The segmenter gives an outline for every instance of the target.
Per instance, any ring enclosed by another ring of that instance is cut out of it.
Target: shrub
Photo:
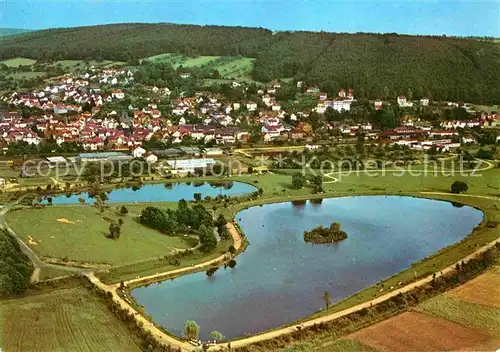
[[[466,192],[468,190],[468,186],[465,182],[461,181],[455,181],[451,186],[451,193],[458,194]]]

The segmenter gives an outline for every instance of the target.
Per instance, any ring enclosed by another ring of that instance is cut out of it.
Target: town
[[[38,89],[10,92],[2,95],[3,108],[0,112],[0,129],[3,154],[9,156],[43,155],[62,158],[62,154],[90,152],[122,152],[154,164],[161,158],[178,158],[189,154],[193,157],[230,154],[231,150],[243,147],[293,145],[309,145],[318,146],[354,142],[361,137],[369,144],[397,145],[412,149],[440,153],[453,151],[461,146],[494,144],[500,142],[500,113],[476,111],[471,104],[452,102],[435,102],[426,97],[416,100],[402,95],[384,100],[356,99],[353,88],[341,88],[336,96],[330,96],[316,87],[310,87],[303,81],[273,82],[260,86],[234,81],[227,85],[226,94],[209,90],[200,90],[189,96],[175,87],[146,86],[135,82],[134,71],[117,67],[100,69],[91,66],[79,74],[66,74],[51,80]],[[201,150],[187,153],[181,149],[197,145]],[[195,80],[180,70],[177,75],[183,80]]]

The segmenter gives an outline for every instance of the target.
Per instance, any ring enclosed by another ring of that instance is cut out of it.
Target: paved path
[[[133,313],[137,321],[141,322],[146,330],[147,330],[160,342],[181,348],[184,351],[191,351],[195,349],[195,346],[165,333],[150,322],[117,293],[120,283],[109,285],[104,284],[95,276],[93,272],[84,273],[94,285],[110,293],[113,295],[113,300],[119,304],[123,309],[127,309],[131,313]],[[183,273],[209,266],[227,258],[225,254],[214,259],[189,267],[182,268],[169,271],[126,281],[124,284],[127,285],[170,275],[180,274]],[[234,246],[238,251],[241,248],[242,240],[238,232],[232,223],[228,221],[227,226],[233,238]]]
[[[192,271],[198,269],[206,267],[220,262],[223,260],[227,259],[227,254],[224,254],[218,257],[189,267],[185,267],[164,272],[158,273],[151,275],[129,280],[124,282],[125,285],[135,284],[144,281],[148,281],[152,279],[164,277],[165,276],[176,275]],[[237,251],[239,250],[242,244],[241,238],[238,232],[232,223],[228,221],[227,226],[233,238],[234,244],[233,244]],[[111,286],[117,287],[121,284],[117,283]]]
[[[151,333],[156,340],[162,343],[178,347],[185,351],[190,351],[194,350],[194,346],[187,342],[180,340],[169,335],[165,333],[150,322],[141,314],[129,305],[123,298],[119,296],[117,292],[116,287],[103,284],[92,272],[85,274],[93,284],[105,291],[111,293],[114,301],[119,304],[122,309],[126,309],[130,313],[134,314],[136,321],[142,323],[144,328]]]

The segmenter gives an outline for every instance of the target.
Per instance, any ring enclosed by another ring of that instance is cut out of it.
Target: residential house
[[[118,89],[117,90],[113,90],[111,94],[111,97],[119,100],[124,99],[125,95],[125,94],[122,90]]]
[[[146,150],[145,149],[141,147],[136,147],[132,152],[133,157],[136,158],[141,158],[146,152]]]
[[[473,144],[477,143],[477,141],[473,136],[469,135],[466,135],[462,137],[462,143],[465,144]]]
[[[408,102],[406,96],[405,96],[402,95],[397,98],[397,102],[400,107],[412,107],[413,105],[413,103],[412,102]]]
[[[148,152],[143,155],[143,158],[147,163],[152,164],[156,163],[158,161],[158,157],[154,154],[150,152]]]
[[[247,104],[246,102],[246,107],[248,111],[253,111],[257,110],[257,103],[252,102],[248,102]]]

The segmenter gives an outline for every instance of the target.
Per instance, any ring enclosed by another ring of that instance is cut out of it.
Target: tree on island
[[[458,194],[466,192],[468,190],[468,186],[465,182],[459,181],[455,181],[451,186],[451,193]]]
[[[194,321],[191,320],[187,320],[184,326],[184,331],[183,333],[184,337],[190,340],[197,340],[199,335],[200,328],[198,324]]]
[[[306,182],[305,176],[300,173],[301,172],[297,172],[292,175],[292,185],[293,189],[299,189],[303,188]]]
[[[333,222],[329,228],[323,227],[324,226],[319,226],[315,228],[310,231],[304,231],[304,239],[306,242],[317,243],[332,243],[337,242],[343,240],[347,238],[347,233],[341,230],[341,225],[337,222]]]
[[[329,308],[331,304],[331,297],[329,292],[328,291],[324,291],[323,298],[323,299],[325,303],[326,309],[330,309]]]

